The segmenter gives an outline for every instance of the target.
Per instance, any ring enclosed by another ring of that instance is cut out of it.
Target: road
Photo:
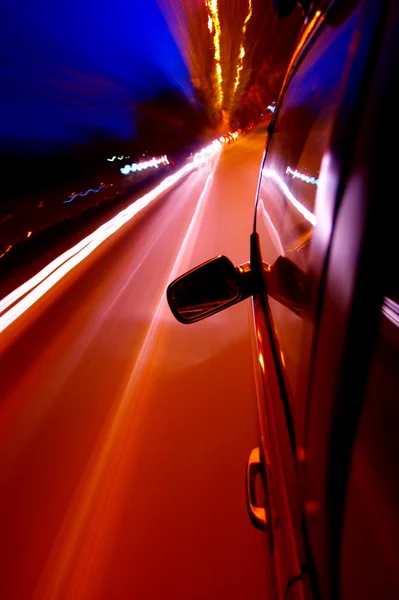
[[[217,254],[226,254],[236,264],[247,261],[257,179],[265,134],[252,132],[192,170],[174,186],[151,202],[91,253],[0,334],[0,440],[0,599],[9,600],[105,599],[246,600],[268,597],[266,537],[251,526],[245,506],[245,469],[248,453],[259,441],[248,322],[248,300],[199,323],[187,327],[174,320],[166,304],[165,289],[169,280]]]

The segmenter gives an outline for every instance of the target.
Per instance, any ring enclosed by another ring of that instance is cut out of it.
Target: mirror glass
[[[238,275],[234,266],[226,256],[218,256],[187,273],[170,284],[167,291],[168,302],[173,313],[181,322],[188,323],[197,321],[218,311],[222,308],[230,305],[240,298],[240,290],[238,282]]]

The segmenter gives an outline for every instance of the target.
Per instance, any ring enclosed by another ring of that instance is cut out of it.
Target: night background
[[[192,151],[221,134],[247,127],[265,117],[267,105],[276,99],[288,59],[302,23],[302,14],[297,10],[288,19],[278,20],[273,10],[272,0],[227,0],[216,2],[201,0],[148,0],[144,2],[117,0],[111,3],[72,0],[53,3],[41,0],[37,2],[5,2],[1,10],[2,25],[0,77],[1,83],[0,158],[3,171],[0,204],[0,255],[40,224],[62,218],[65,202],[76,194],[112,185],[113,193],[128,186],[118,170],[127,162],[117,156],[137,161],[166,154],[177,163]],[[86,195],[86,205],[100,202],[102,191]],[[29,212],[35,212],[32,225],[17,227]],[[58,206],[51,216],[44,214],[49,204]],[[215,45],[219,44],[219,57]]]

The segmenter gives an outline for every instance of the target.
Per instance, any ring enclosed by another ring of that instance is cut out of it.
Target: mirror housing
[[[288,308],[299,316],[304,317],[309,316],[310,300],[310,284],[308,276],[294,263],[285,256],[279,256],[271,266],[265,263],[259,264],[256,259],[257,237],[254,233],[251,237],[251,254],[254,265],[252,270],[249,262],[234,267],[233,263],[225,256],[220,255],[196,267],[170,283],[167,289],[167,298],[170,309],[177,320],[185,324],[193,323],[208,317],[262,291]]]
[[[170,283],[167,289],[167,298],[170,309],[177,320],[185,324],[193,323],[208,317],[249,297],[255,293],[255,287],[249,262],[234,268],[233,264],[226,256],[220,255],[196,267]]]
[[[268,295],[282,304],[301,317],[305,317],[309,314],[310,300],[310,284],[308,276],[294,263],[285,256],[279,256],[272,266],[263,263],[263,274],[266,284],[266,290]]]

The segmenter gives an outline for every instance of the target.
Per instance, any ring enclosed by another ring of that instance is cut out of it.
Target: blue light
[[[77,193],[70,197],[71,198],[62,202],[64,203],[68,203],[72,202],[75,198],[80,196],[82,197],[87,196],[89,193],[94,192],[92,193],[97,193],[102,189],[104,189],[110,187],[109,185],[102,185],[97,189],[95,190],[91,188],[85,192],[83,193]]]

